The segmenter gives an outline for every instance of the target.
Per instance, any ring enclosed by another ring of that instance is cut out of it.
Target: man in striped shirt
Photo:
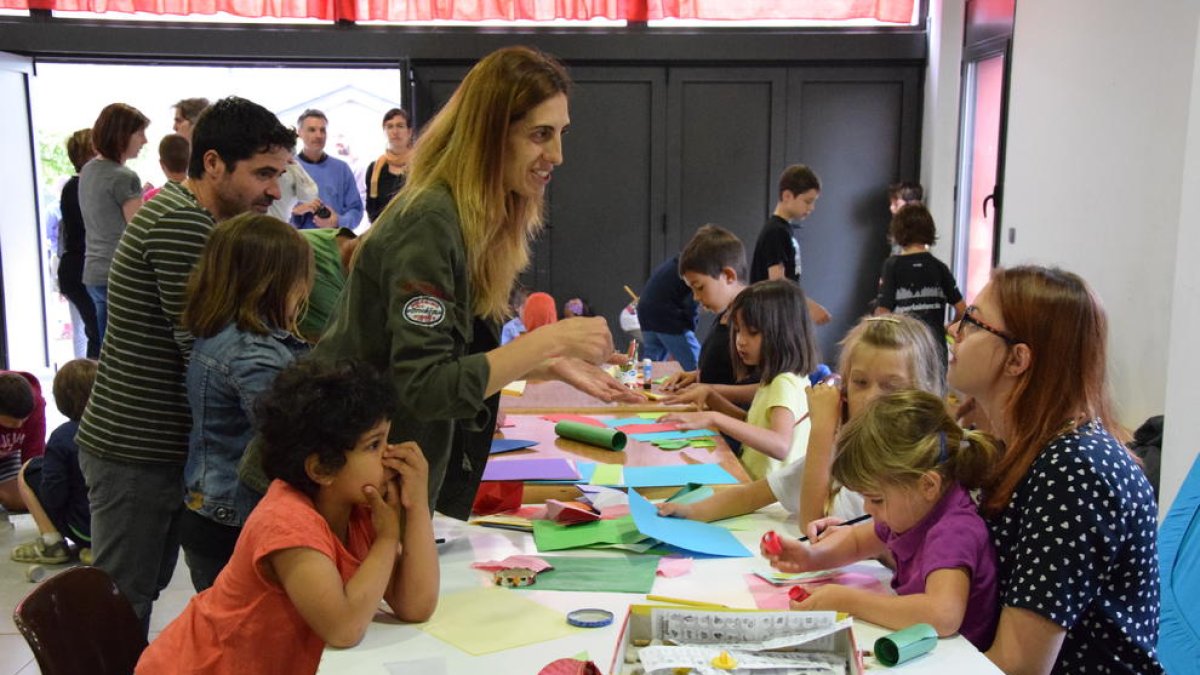
[[[88,486],[91,505],[94,564],[112,576],[148,630],[151,605],[172,577],[179,550],[179,522],[184,496],[183,474],[191,422],[184,377],[193,339],[180,324],[188,279],[215,224],[251,209],[262,214],[280,196],[278,180],[295,145],[296,132],[283,126],[271,111],[244,99],[230,96],[205,109],[194,126],[187,181],[168,184],[136,213],[119,242],[109,275],[109,326],[101,351],[98,375],[77,436],[81,466]]]

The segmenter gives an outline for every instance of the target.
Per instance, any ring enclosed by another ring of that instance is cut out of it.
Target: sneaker
[[[24,563],[59,564],[68,562],[70,558],[69,552],[65,541],[61,540],[47,547],[42,538],[38,537],[32,541],[19,545],[13,550],[11,557],[14,561]]]

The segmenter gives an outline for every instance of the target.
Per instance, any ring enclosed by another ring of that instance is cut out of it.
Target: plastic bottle
[[[648,391],[652,389],[652,362],[650,358],[645,358],[642,363],[643,375],[643,389]]]

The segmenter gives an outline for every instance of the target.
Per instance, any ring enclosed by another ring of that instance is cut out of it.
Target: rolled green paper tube
[[[622,431],[605,427],[599,427],[573,421],[565,420],[557,423],[554,429],[557,436],[589,444],[611,450],[618,451],[623,450],[627,442],[627,437]]]
[[[930,651],[936,646],[938,639],[936,631],[930,624],[919,623],[882,637],[874,643],[874,653],[876,658],[881,664],[890,667],[906,662]]]

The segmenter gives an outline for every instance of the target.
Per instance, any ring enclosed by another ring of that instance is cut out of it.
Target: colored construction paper
[[[717,441],[708,436],[707,438],[694,438],[689,440],[691,447],[717,447]]]
[[[438,606],[432,618],[418,628],[467,653],[476,656],[567,636],[586,630],[569,626],[564,614],[521,596],[519,592],[494,586],[487,586],[443,596],[439,599]]]
[[[620,451],[624,449],[627,441],[626,433],[605,427],[598,427],[569,420],[564,420],[557,423],[554,428],[555,434],[560,437],[611,450]]]
[[[502,388],[500,393],[515,396],[521,396],[524,392],[527,384],[526,380],[515,380]]]
[[[653,586],[658,562],[657,558],[633,555],[597,557],[549,556],[544,558],[553,568],[539,573],[533,585],[523,588],[531,590],[638,593],[643,594],[650,592]]]
[[[668,414],[667,412],[643,412],[636,415],[639,418],[650,420],[656,420]]]
[[[654,421],[650,419],[647,419],[640,417],[620,418],[616,418],[604,421],[605,425],[611,428],[616,428],[633,425],[653,425]]]
[[[701,484],[693,483],[687,483],[664,501],[672,503],[691,504],[709,498],[714,494],[713,488]]]
[[[490,453],[493,455],[523,449],[537,445],[538,442],[533,440],[509,439],[492,439]]]
[[[754,520],[748,515],[740,515],[711,522],[712,524],[731,531],[745,531],[753,529],[757,526]]]
[[[678,427],[673,424],[656,423],[649,420],[642,420],[637,424],[626,424],[614,427],[618,430],[628,434],[635,434],[652,433],[672,431],[679,431]]]
[[[635,440],[646,442],[654,442],[660,440],[667,440],[688,439],[701,437],[716,436],[718,432],[707,429],[696,429],[694,430],[631,434]]]
[[[638,529],[631,517],[612,520],[603,520],[571,526],[562,525],[546,520],[533,521],[533,530],[535,543],[540,552],[586,547],[598,544],[631,544],[639,542],[647,538]]]
[[[752,553],[727,530],[710,524],[683,519],[659,516],[656,507],[635,491],[630,491],[629,495],[631,515],[638,530],[643,534],[676,548],[714,556],[737,557],[751,557]]]
[[[893,633],[884,636],[876,640],[874,647],[876,659],[885,666],[891,667],[910,660],[931,651],[937,644],[938,638],[936,630],[929,624],[919,623]]]
[[[550,568],[552,564],[540,557],[527,555],[511,555],[504,559],[478,562],[472,563],[471,568],[489,571],[494,571],[518,568],[530,569],[537,573]]]
[[[693,558],[671,555],[659,558],[657,569],[657,575],[669,578],[681,576],[688,574],[693,570]]]
[[[577,487],[583,495],[581,499],[590,503],[594,508],[603,512],[607,509],[623,506],[627,508],[628,498],[624,491],[605,486],[582,484]]]
[[[596,463],[590,462],[575,461],[575,466],[579,474],[579,478],[564,479],[558,480],[527,480],[526,483],[540,485],[574,485],[590,481],[591,477],[595,470]]]
[[[654,442],[655,446],[662,450],[679,450],[690,446],[688,439],[678,439],[676,440],[663,440]]]
[[[624,481],[623,474],[624,466],[617,464],[597,464],[593,474],[588,482],[592,485],[609,486],[622,486]]]
[[[518,509],[522,506],[524,484],[520,481],[490,481],[485,483],[481,483],[476,493],[471,512],[478,515],[488,515]]]
[[[533,458],[531,459],[506,459],[487,462],[481,481],[528,480],[579,480],[581,475],[571,461],[561,458]]]
[[[600,519],[600,514],[592,510],[585,505],[578,502],[564,502],[553,499],[546,499],[546,519],[565,524],[572,524],[596,521]]]
[[[624,467],[624,486],[632,488],[674,486],[696,483],[705,485],[728,484],[737,484],[737,480],[718,464],[692,464],[688,465],[667,465],[640,467]]]
[[[551,422],[557,423],[561,421],[572,421],[593,426],[604,428],[607,426],[604,423],[596,418],[588,416],[575,414],[548,414],[541,417]]]

